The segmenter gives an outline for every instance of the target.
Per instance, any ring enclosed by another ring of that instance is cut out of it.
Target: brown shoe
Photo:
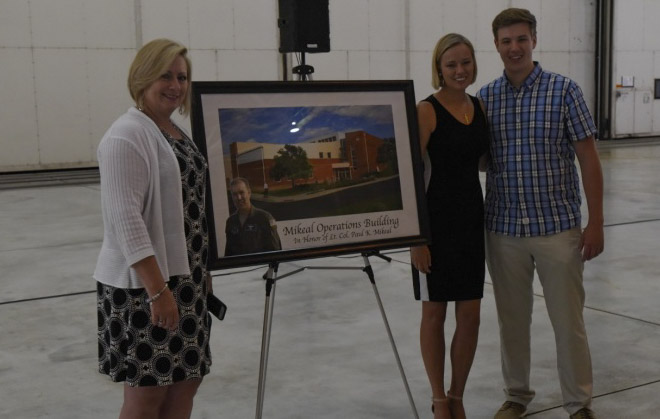
[[[514,402],[510,401],[506,401],[495,415],[493,419],[517,419],[525,417],[527,412],[525,406],[519,403]]]
[[[588,408],[583,408],[571,415],[570,414],[570,419],[596,419],[596,416],[594,412]]]

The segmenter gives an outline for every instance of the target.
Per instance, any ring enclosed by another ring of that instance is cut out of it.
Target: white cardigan
[[[180,170],[172,149],[154,122],[133,106],[114,122],[100,142],[97,153],[101,182],[102,211],[104,226],[104,236],[94,275],[97,281],[114,287],[125,288],[144,288],[143,284],[131,266],[135,263],[154,254],[166,282],[170,276],[189,274],[183,216],[182,190]]]

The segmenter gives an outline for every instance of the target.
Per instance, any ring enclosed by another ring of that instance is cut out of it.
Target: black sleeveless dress
[[[431,134],[427,148],[431,162],[431,175],[426,194],[431,230],[431,273],[414,281],[416,299],[427,301],[457,301],[483,298],[485,263],[483,197],[478,168],[479,158],[488,151],[489,133],[485,117],[477,99],[470,96],[474,106],[474,117],[470,124],[465,124],[454,118],[432,95],[425,99],[433,105],[436,116],[436,128]]]

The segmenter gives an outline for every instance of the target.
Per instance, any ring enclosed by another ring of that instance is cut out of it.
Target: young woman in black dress
[[[483,292],[485,270],[483,212],[483,198],[479,174],[480,164],[485,165],[485,158],[488,148],[488,131],[485,117],[479,101],[464,91],[475,81],[477,72],[474,49],[470,41],[461,35],[452,33],[441,38],[436,45],[433,57],[433,86],[438,90],[418,104],[418,121],[422,153],[428,153],[431,168],[426,194],[431,230],[431,245],[411,248],[411,260],[414,267],[426,276],[415,281],[415,295],[422,301],[422,317],[420,331],[421,352],[432,390],[432,403],[435,419],[462,419],[466,418],[462,400],[463,394],[476,349],[480,319],[480,305]],[[444,325],[449,300],[455,302],[456,327],[450,346],[451,378],[449,389],[445,391],[444,377],[445,351]]]

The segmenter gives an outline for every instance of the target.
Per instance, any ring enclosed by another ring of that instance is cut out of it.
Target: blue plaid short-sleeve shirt
[[[529,237],[555,234],[581,225],[580,207],[581,203],[580,189],[573,143],[596,135],[597,131],[592,117],[585,103],[581,89],[575,82],[561,75],[543,70],[539,64],[535,62],[535,69],[518,89],[509,83],[505,75],[482,87],[478,93],[486,108],[491,134],[491,158],[487,172],[487,182],[485,202],[485,224],[488,231],[518,237]]]

